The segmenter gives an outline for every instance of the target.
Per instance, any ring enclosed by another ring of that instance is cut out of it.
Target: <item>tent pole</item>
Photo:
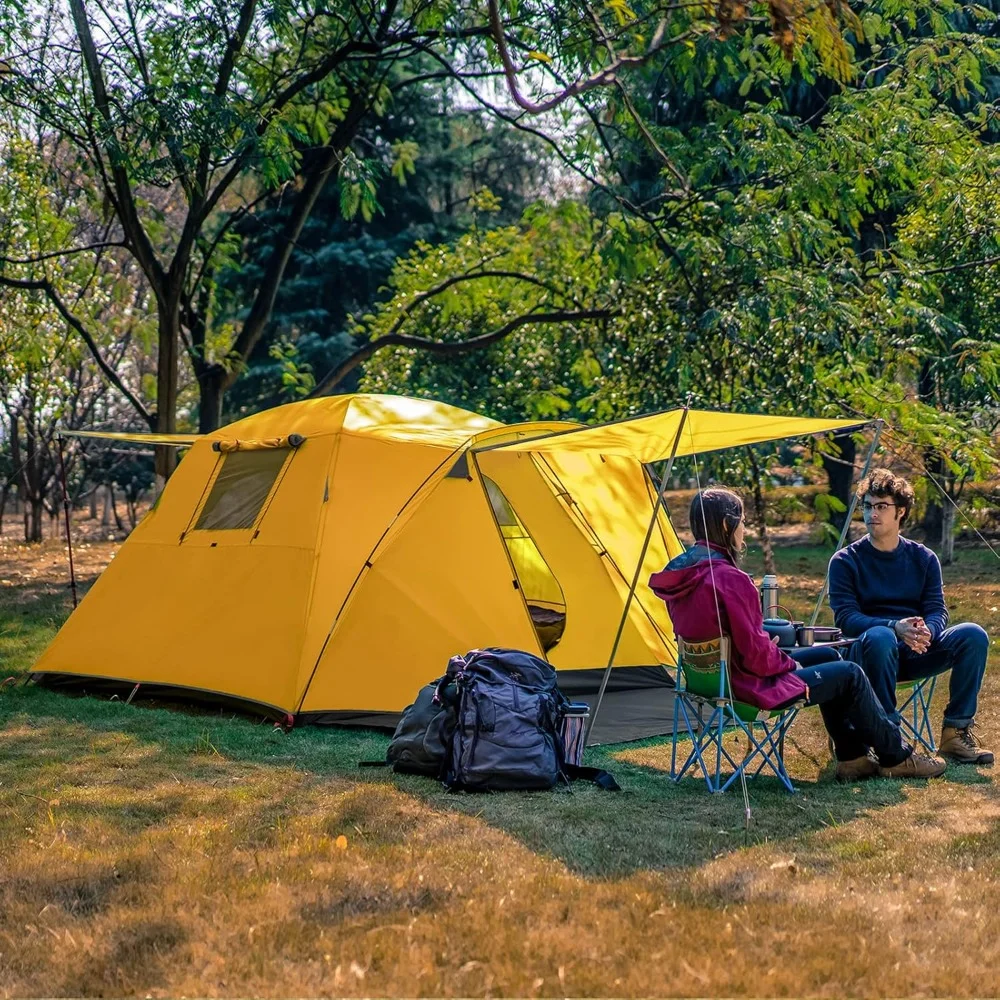
[[[61,484],[65,525],[68,553],[71,589],[74,610],[77,606],[78,602],[73,555],[70,522],[71,520],[71,507],[68,492],[63,449],[63,440],[61,435],[57,436],[60,467]]]
[[[860,479],[863,480],[867,475],[884,426],[884,420],[880,419],[876,421],[875,433],[863,467]],[[839,551],[843,546],[848,534],[858,498],[856,492],[852,496],[846,515],[844,524],[835,551]],[[829,582],[829,563],[827,572],[815,607],[809,622],[810,626],[814,626],[827,593]]]
[[[636,589],[644,558],[652,536],[663,500],[662,495],[664,485],[669,477],[679,444],[680,439],[688,414],[689,407],[685,405],[682,410],[679,424],[670,455],[658,483],[654,483],[656,490],[652,515],[638,559],[632,582],[626,600],[599,691],[598,697],[584,742],[585,746],[589,744],[590,737],[595,726],[620,641],[626,623],[631,602]]]

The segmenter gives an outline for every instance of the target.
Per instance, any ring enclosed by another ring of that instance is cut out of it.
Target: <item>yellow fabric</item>
[[[514,581],[502,540],[494,525],[481,482],[443,477],[407,522],[406,528],[369,558],[370,564],[336,623],[302,705],[302,711],[321,711],[333,704],[342,709],[370,710],[374,699],[381,710],[397,712],[413,701],[418,688],[443,672],[450,656],[478,646],[495,645],[526,650],[541,656],[536,635]]]
[[[339,435],[335,461],[328,466],[328,501],[322,504],[323,524],[316,548],[316,566],[310,615],[303,654],[297,669],[300,695],[313,674],[321,651],[355,585],[377,550],[404,530],[431,490],[428,480],[436,484],[450,467],[453,452],[443,449],[422,447],[411,442],[392,443],[381,439]],[[371,630],[381,629],[378,615],[361,625]],[[399,665],[412,662],[405,649]],[[306,456],[309,442],[301,450],[300,458]],[[415,669],[432,669],[428,663]]]
[[[623,608],[624,596],[612,578],[611,560],[602,554],[581,519],[571,514],[566,495],[561,496],[530,456],[491,451],[476,456],[482,471],[497,483],[537,542],[539,551],[564,594],[567,618],[563,636],[547,657],[557,669],[600,668],[606,666]],[[643,635],[645,627],[643,608],[634,600],[615,658],[615,666],[650,665],[671,660],[661,639],[654,640],[652,647]],[[649,517],[650,507],[629,513],[633,522]]]
[[[503,427],[499,422],[441,402],[380,394],[357,394],[323,397],[286,404],[241,419],[207,436],[210,441],[243,438],[259,439],[299,434],[308,439],[321,434],[351,433],[400,442],[423,443],[436,447],[457,448],[467,443],[471,437],[489,429]]]
[[[216,439],[214,443],[214,450],[224,453],[230,453],[240,451],[251,451],[290,448],[296,448],[305,441],[299,436],[280,436],[261,440],[247,439]]]
[[[554,436],[500,445],[506,451],[542,454],[590,453],[632,458],[646,464],[668,458],[673,450],[684,410],[678,409],[558,434]],[[804,418],[689,410],[676,452],[679,456],[703,453],[743,445],[859,426],[859,421]]]
[[[483,480],[494,516],[512,562],[525,602],[562,610],[566,607],[559,583],[538,548],[536,543],[496,481],[484,476]]]
[[[662,457],[659,444],[636,456],[636,434],[622,425],[579,430],[573,424],[537,422],[508,426],[445,404],[387,396],[349,395],[294,403],[254,415],[193,441],[154,509],[147,514],[36,664],[36,670],[181,686],[238,697],[286,712],[400,711],[421,686],[442,673],[451,655],[489,644],[541,652],[525,598],[566,606],[566,632],[549,657],[558,670],[605,666],[656,497],[639,458]],[[227,456],[212,443],[278,441],[295,433],[306,439],[290,452],[249,528],[195,527]],[[614,663],[625,666],[675,662],[675,645],[665,609],[643,583],[682,548],[665,517],[658,518]],[[692,413],[682,447],[741,443],[745,437],[805,433],[845,426],[845,422]],[[494,479],[516,516],[503,534],[494,519],[482,475]],[[646,427],[654,441],[670,440],[669,415],[657,415]]]
[[[619,614],[631,585],[653,509],[653,492],[641,464],[633,459],[582,454],[539,457],[543,466],[565,504],[588,537],[617,593]],[[665,515],[661,511],[644,556],[630,610],[631,618],[649,651],[654,653],[643,662],[673,663],[676,659],[673,632],[664,604],[645,584],[651,574],[659,570],[683,548]],[[610,639],[604,652],[605,662],[610,649]]]
[[[58,435],[64,437],[73,437],[106,439],[156,445],[165,445],[179,447],[188,447],[202,436],[197,434],[168,434],[98,431],[74,430],[59,430]]]

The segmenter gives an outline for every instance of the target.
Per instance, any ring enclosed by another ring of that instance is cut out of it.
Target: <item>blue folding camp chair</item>
[[[783,757],[785,735],[805,701],[801,700],[786,708],[773,711],[765,710],[731,699],[728,682],[730,640],[726,635],[713,640],[692,643],[678,637],[678,662],[674,696],[674,721],[670,776],[677,782],[695,765],[699,768],[711,793],[724,791],[743,774],[752,779],[763,770],[775,774],[790,793],[796,791],[785,769]],[[739,762],[725,747],[723,736],[741,733],[747,742],[747,751]],[[685,736],[691,739],[692,747],[682,766],[677,768],[677,741]],[[722,766],[724,759],[733,772],[723,779]]]
[[[929,711],[938,676],[924,678],[897,683],[897,692],[908,688],[908,695],[898,708],[900,719],[900,727],[904,736],[920,744],[931,754],[936,753],[936,746],[930,721]]]

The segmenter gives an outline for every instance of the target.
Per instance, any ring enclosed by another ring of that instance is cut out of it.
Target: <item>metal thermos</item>
[[[776,618],[779,604],[779,588],[776,574],[767,574],[763,576],[760,589],[762,610],[764,619]]]

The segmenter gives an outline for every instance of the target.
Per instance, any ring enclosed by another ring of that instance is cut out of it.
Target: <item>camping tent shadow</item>
[[[486,794],[449,793],[434,779],[395,774],[387,769],[358,769],[358,761],[383,759],[389,737],[373,731],[309,727],[287,733],[243,718],[196,715],[88,698],[70,699],[30,686],[0,700],[0,730],[30,717],[31,739],[5,733],[5,763],[16,768],[18,756],[38,761],[39,740],[46,741],[46,719],[60,735],[52,762],[70,764],[103,735],[127,738],[152,754],[185,755],[190,762],[184,771],[197,780],[228,763],[295,769],[309,779],[335,776],[376,797],[380,786],[391,786],[438,812],[461,812],[505,833],[536,853],[557,859],[571,871],[587,878],[621,877],[637,871],[692,867],[755,842],[789,843],[829,826],[850,822],[855,816],[904,801],[902,784],[879,780],[856,786],[839,786],[827,774],[815,783],[799,782],[800,794],[790,795],[773,779],[759,778],[750,784],[752,818],[748,840],[744,836],[744,805],[738,787],[720,795],[708,795],[703,782],[693,779],[676,784],[660,769],[619,761],[612,755],[622,747],[591,748],[586,762],[611,769],[623,790],[612,794],[584,782],[546,792]],[[162,822],[168,818],[159,808],[149,821]],[[183,809],[178,799],[167,812]]]

